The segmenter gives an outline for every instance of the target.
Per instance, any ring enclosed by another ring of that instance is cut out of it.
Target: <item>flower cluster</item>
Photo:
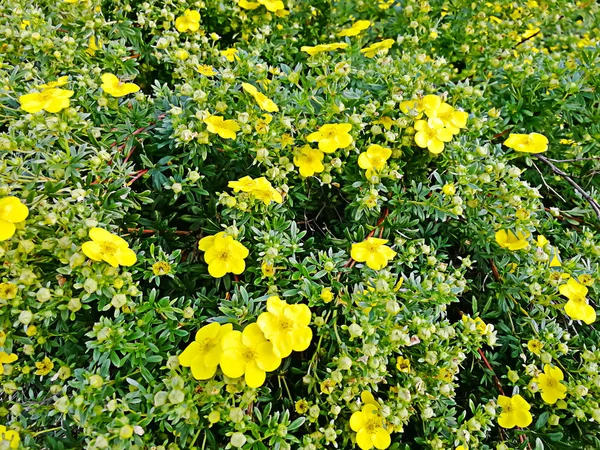
[[[231,323],[222,325],[214,323],[205,326],[198,331],[195,339],[179,356],[179,362],[184,367],[190,367],[195,379],[204,380],[214,377],[219,364],[224,375],[230,378],[243,378],[250,388],[257,388],[263,385],[266,379],[266,373],[276,370],[281,364],[282,359],[290,355],[292,351],[303,351],[307,349],[312,339],[312,331],[310,327],[311,313],[307,305],[299,304],[288,304],[274,295],[267,300],[267,311],[260,314],[256,322],[246,325],[242,331],[233,330]]]
[[[278,203],[282,203],[283,201],[282,195],[277,191],[265,177],[254,179],[248,175],[236,181],[230,181],[227,186],[231,188],[236,192],[242,192],[246,194],[251,198],[262,202],[266,205],[268,205],[272,202]]]
[[[452,140],[453,136],[457,135],[461,129],[466,127],[468,116],[467,112],[458,110],[442,100],[441,96],[435,95],[427,95],[422,98],[401,102],[400,107],[401,111],[416,118],[414,126],[416,133],[414,138],[417,145],[422,148],[427,148],[432,154],[440,154],[444,149],[444,145]],[[421,119],[424,113],[428,120]]]

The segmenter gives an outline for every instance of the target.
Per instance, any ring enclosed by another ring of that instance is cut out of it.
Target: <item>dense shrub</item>
[[[599,282],[600,64],[600,7],[593,1],[466,2],[394,0],[355,1],[239,0],[173,1],[15,0],[0,3],[0,403],[0,448],[65,449],[319,449],[323,448],[458,449],[600,449],[600,355],[595,308]]]

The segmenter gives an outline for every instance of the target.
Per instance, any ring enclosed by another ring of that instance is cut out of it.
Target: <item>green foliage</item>
[[[372,392],[394,449],[599,449],[600,387],[597,326],[573,319],[564,311],[569,298],[560,294],[569,277],[587,286],[587,301],[594,309],[599,290],[600,219],[592,207],[599,201],[600,81],[600,8],[596,2],[555,1],[495,2],[384,0],[369,1],[285,0],[285,11],[269,11],[263,3],[247,10],[234,0],[175,1],[15,1],[0,3],[0,197],[17,196],[30,210],[12,238],[0,242],[0,353],[19,357],[0,370],[0,422],[20,435],[20,449],[286,449],[357,448],[357,435],[349,420],[366,402],[362,391]],[[198,380],[177,359],[202,327],[213,321],[241,330],[260,316],[273,296],[311,307],[311,347],[290,354],[257,390],[218,371],[212,379]],[[416,121],[428,118],[406,108],[406,102],[435,94],[458,111],[468,112],[468,122],[437,155],[416,144]],[[211,277],[198,241],[224,231],[249,249],[243,273]],[[302,178],[296,158],[303,146],[320,147],[306,138],[324,124],[351,124],[352,144],[324,154],[322,171]],[[123,237],[138,257],[131,268],[92,261],[81,248],[95,226]],[[26,113],[21,97],[65,75],[71,104],[57,112]],[[500,428],[499,395],[520,394],[531,405],[532,425],[511,429]],[[381,271],[351,258],[351,248],[369,237],[386,239],[396,254]],[[539,378],[547,364],[562,369],[567,396],[552,405],[541,400]],[[509,135],[534,132],[548,137],[547,160],[503,146]],[[228,185],[244,177],[266,178],[283,200],[266,202]],[[392,149],[384,168],[367,176],[358,159],[372,144]],[[141,91],[116,98],[100,85],[106,72],[139,85]],[[494,234],[500,230],[523,232],[529,245],[515,252],[501,246]],[[210,115],[237,123],[236,139],[223,139],[206,125]],[[187,9],[200,12],[200,30],[179,32],[174,23]],[[267,112],[240,84],[250,83],[279,107]],[[358,20],[371,20],[371,26],[356,37],[335,36]],[[391,38],[393,46],[369,59],[360,49]],[[345,43],[346,47],[309,56],[301,47]],[[238,49],[229,59],[221,52]],[[397,358],[410,361],[406,371]]]

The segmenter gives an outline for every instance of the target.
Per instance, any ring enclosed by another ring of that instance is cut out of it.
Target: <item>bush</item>
[[[17,0],[0,4],[0,256],[3,261],[0,278],[0,448],[63,449],[319,449],[323,448],[458,449],[597,449],[600,417],[599,335],[595,327],[600,255],[599,128],[600,7],[594,1],[486,2],[212,0],[185,2],[65,0],[60,2]]]

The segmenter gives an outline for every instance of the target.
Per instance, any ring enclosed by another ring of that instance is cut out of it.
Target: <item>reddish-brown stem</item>
[[[237,274],[234,274],[234,280],[237,282],[239,282],[239,278]]]
[[[478,351],[483,360],[483,361],[486,366],[492,373],[494,381],[501,395],[505,395],[501,384],[499,379],[496,375],[491,365],[487,359],[484,353],[481,349],[478,349]]]
[[[143,169],[135,173],[135,177],[128,183],[128,186],[130,186],[136,181],[144,175],[150,170],[147,169]]]
[[[140,232],[144,235],[152,235],[158,233],[158,231],[154,230],[147,229],[129,228],[128,227],[128,232],[131,233],[136,233]],[[180,235],[187,235],[192,233],[192,231],[179,230],[175,230],[173,234]]]

